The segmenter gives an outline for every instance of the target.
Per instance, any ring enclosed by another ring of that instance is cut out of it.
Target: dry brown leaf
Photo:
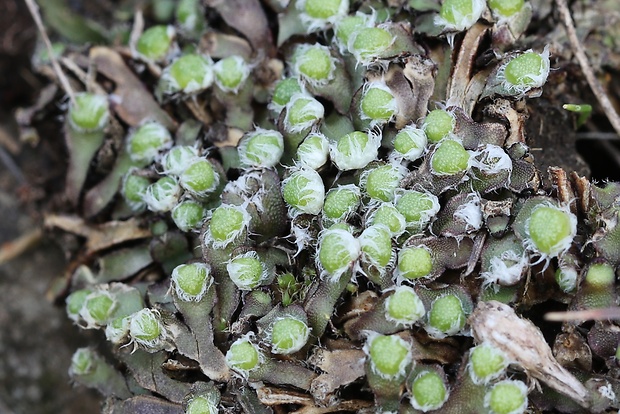
[[[135,219],[131,219],[124,221],[112,221],[99,225],[93,225],[89,224],[83,219],[75,216],[55,215],[49,215],[45,217],[44,223],[46,228],[56,227],[73,234],[79,235],[86,238],[86,254],[90,255],[96,252],[127,241],[151,237],[152,235],[149,229],[142,227],[141,223]]]
[[[589,392],[582,383],[563,367],[555,359],[539,328],[530,321],[518,316],[510,306],[496,301],[479,302],[469,319],[469,323],[472,329],[473,336],[478,343],[489,343],[498,348],[506,354],[507,358],[521,368],[530,376],[544,383],[555,390],[571,398],[585,409],[590,406]]]
[[[115,112],[128,124],[135,127],[147,120],[156,120],[170,130],[175,130],[177,126],[175,121],[163,110],[143,84],[125,64],[120,54],[112,49],[105,47],[93,47],[90,51],[90,59],[100,73],[115,82],[116,86],[114,93],[117,97],[113,100]]]

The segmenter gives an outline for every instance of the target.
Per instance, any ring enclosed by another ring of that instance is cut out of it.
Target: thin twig
[[[14,240],[0,245],[0,264],[5,263],[19,256],[27,251],[42,239],[43,235],[43,232],[41,228],[36,228],[20,236]]]
[[[544,319],[548,321],[560,322],[569,321],[594,320],[620,320],[620,307],[614,307],[610,308],[593,309],[578,311],[556,312],[550,312],[544,315]]]
[[[69,97],[71,103],[75,103],[75,94],[67,78],[61,68],[54,54],[53,48],[42,21],[38,6],[34,0],[25,0],[27,6],[34,20],[46,46],[52,66],[63,88]]]
[[[568,37],[575,55],[586,78],[592,90],[616,132],[620,135],[620,118],[595,75],[584,49],[578,38],[572,17],[569,9],[566,0],[555,0],[567,32]]]

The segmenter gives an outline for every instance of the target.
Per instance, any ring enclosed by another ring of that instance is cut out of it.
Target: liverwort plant
[[[437,338],[442,338],[459,333],[465,325],[467,316],[466,315],[461,300],[457,295],[451,294],[446,294],[435,299],[431,304],[427,315],[428,321],[425,327],[430,336]]]
[[[199,229],[205,221],[207,212],[205,206],[200,202],[189,199],[180,202],[172,209],[171,216],[175,224],[181,231],[186,232]]]
[[[363,168],[378,157],[378,150],[381,143],[381,136],[370,132],[354,131],[343,136],[335,143],[330,143],[330,157],[339,170],[344,171]]]
[[[396,208],[404,217],[407,223],[407,227],[417,230],[425,228],[432,218],[436,215],[440,208],[438,197],[430,193],[426,193],[413,190],[397,190],[395,197],[395,204]]]
[[[246,133],[239,143],[238,148],[239,158],[243,165],[254,167],[273,167],[277,165],[284,151],[284,142],[282,134],[275,130],[270,130],[261,128],[257,128],[252,132]]]
[[[303,90],[297,77],[290,77],[281,80],[276,84],[269,105],[269,109],[277,115],[281,112],[293,96],[304,91]]]
[[[300,18],[307,28],[309,33],[326,27],[328,24],[332,24],[338,21],[342,18],[347,15],[349,7],[349,0],[296,0],[296,7],[300,12]]]
[[[352,214],[356,212],[360,204],[361,198],[361,192],[359,188],[353,184],[349,184],[347,185],[339,185],[338,187],[330,189],[326,194],[325,201],[323,208],[323,216],[326,221],[334,222],[341,221],[347,221]]]
[[[147,60],[158,61],[166,60],[175,48],[174,40],[176,33],[173,26],[157,25],[145,30],[140,36],[135,46],[135,53],[140,57]]]
[[[321,270],[321,276],[335,282],[346,272],[352,268],[356,267],[356,263],[361,253],[361,249],[360,242],[347,230],[337,228],[323,230],[319,236],[316,258],[317,267]]]
[[[294,133],[299,133],[310,128],[323,118],[325,110],[322,104],[314,98],[302,92],[292,96],[286,106],[286,115],[284,119],[284,127],[287,132]]]
[[[525,0],[488,0],[488,5],[493,14],[501,18],[508,18],[520,12],[525,6]]]
[[[470,158],[470,154],[459,141],[452,139],[446,139],[437,144],[434,151],[431,156],[431,173],[438,176],[446,176],[458,174],[468,170]]]
[[[557,207],[551,204],[541,204],[534,208],[525,226],[527,237],[524,242],[527,249],[539,255],[542,260],[556,257],[569,248],[576,233],[577,218],[566,208]]]
[[[414,280],[426,277],[431,274],[433,267],[433,260],[430,249],[427,246],[422,245],[416,246],[403,247],[398,253],[397,265],[395,269],[394,274],[398,281],[410,280]]]
[[[409,343],[397,335],[381,335],[374,332],[368,332],[366,342],[363,349],[369,362],[370,368],[373,372],[383,378],[388,379],[403,378],[406,374],[406,368],[412,362],[412,357]]]
[[[154,183],[150,184],[147,188],[143,199],[149,209],[150,210],[156,212],[167,212],[173,209],[178,203],[181,192],[181,188],[176,178],[169,176],[164,176]]]
[[[215,83],[221,90],[235,94],[239,92],[251,73],[251,69],[247,62],[242,57],[235,55],[233,55],[220,60],[213,65],[213,69],[215,76]]]
[[[412,379],[408,386],[410,390],[410,396],[409,400],[412,407],[423,412],[426,412],[440,409],[448,399],[449,395],[449,391],[444,378],[436,369],[417,369],[416,372],[412,372]]]
[[[229,277],[240,290],[249,291],[255,288],[270,278],[271,275],[266,265],[259,257],[256,251],[248,251],[248,252],[240,254],[230,259],[226,265],[226,267]]]
[[[199,153],[196,147],[184,145],[176,145],[171,148],[162,155],[161,163],[163,170],[162,172],[167,175],[174,175],[178,176],[194,161],[199,158]]]
[[[391,121],[398,110],[398,105],[393,93],[383,80],[376,80],[378,81],[366,82],[363,87],[362,96],[360,103],[360,118],[366,120],[370,120],[370,127]]]
[[[204,263],[192,263],[180,265],[174,268],[171,277],[171,288],[181,300],[198,302],[202,299],[213,282],[209,266]]]
[[[380,224],[367,227],[359,237],[359,241],[362,253],[362,261],[368,262],[376,268],[380,273],[384,273],[394,260],[394,252],[392,246],[391,234],[389,229],[385,226]]]
[[[276,354],[283,354],[285,355],[292,354],[302,349],[308,340],[310,333],[310,329],[306,323],[293,316],[279,317],[271,324],[268,336],[272,352]]]
[[[122,182],[121,193],[125,201],[132,211],[137,212],[143,210],[146,206],[144,199],[147,190],[151,183],[149,179],[138,174],[136,170],[130,170],[125,176]]]
[[[244,206],[239,206],[226,204],[222,204],[214,210],[209,221],[208,227],[204,235],[204,240],[206,245],[211,245],[216,248],[224,248],[246,235],[251,219],[249,214]]]
[[[503,375],[509,365],[509,361],[503,352],[495,346],[489,343],[483,343],[470,350],[469,359],[467,366],[468,373],[474,384],[487,384]]]
[[[127,151],[132,161],[141,165],[148,165],[156,159],[162,151],[169,149],[173,143],[170,132],[162,125],[156,122],[147,122],[139,127],[136,131],[127,138]]]
[[[428,141],[432,143],[437,143],[448,136],[454,131],[456,121],[453,114],[443,109],[437,109],[430,112],[426,117],[422,125],[422,129],[426,134]]]
[[[323,85],[333,79],[336,67],[335,60],[332,56],[329,48],[319,44],[309,45],[311,44],[303,44],[296,47],[292,60],[292,66],[293,72],[306,82],[314,86]]]
[[[247,378],[249,374],[259,368],[264,361],[265,357],[257,345],[252,342],[255,336],[251,331],[249,333],[238,339],[234,342],[231,345],[225,356],[226,364],[235,372],[243,378]]]
[[[497,77],[502,83],[502,87],[511,95],[518,96],[522,95],[532,89],[542,87],[546,81],[550,70],[549,53],[548,47],[545,47],[542,53],[537,53],[533,51],[527,51],[511,59],[500,67]]]
[[[392,202],[382,202],[370,209],[369,215],[367,221],[369,225],[381,224],[385,225],[390,231],[393,237],[397,237],[401,235],[406,231],[407,223],[405,217]]]
[[[484,404],[491,414],[521,414],[526,412],[528,401],[527,395],[528,391],[527,387],[522,381],[512,380],[503,380],[493,385],[490,390],[486,393],[484,400]]]
[[[67,118],[66,141],[70,156],[66,181],[66,190],[68,198],[73,204],[77,204],[81,189],[84,184],[91,161],[105,140],[105,129],[108,124],[110,115],[107,96],[85,92],[76,94],[74,102],[70,105]]]
[[[406,173],[407,169],[399,164],[387,164],[364,171],[360,177],[360,184],[365,190],[366,195],[372,199],[386,202],[394,200],[395,191],[399,186]]]
[[[348,51],[349,44],[349,40],[356,31],[364,27],[374,27],[374,16],[365,14],[357,11],[355,15],[344,16],[335,23],[335,34],[341,55]]]
[[[391,157],[398,160],[403,159],[409,161],[414,161],[421,157],[425,152],[428,139],[425,131],[413,125],[407,125],[397,133],[393,140],[394,151],[391,153]]]
[[[220,176],[214,169],[213,165],[207,158],[198,158],[191,160],[179,177],[179,184],[188,192],[192,195],[198,198],[203,198],[214,192],[220,182]]]
[[[315,132],[308,135],[297,148],[297,161],[300,165],[304,165],[308,167],[316,170],[326,164],[329,156],[329,143],[327,138],[322,133]]]
[[[168,346],[169,333],[163,323],[160,313],[156,310],[145,308],[131,315],[129,323],[129,334],[134,347],[139,347],[149,352],[158,352]]]
[[[167,94],[174,94],[180,92],[186,94],[198,93],[210,87],[214,80],[213,62],[209,57],[198,54],[187,54],[178,58],[169,66],[165,68],[160,80],[163,92]]]
[[[463,31],[468,29],[476,23],[486,8],[486,0],[444,0],[441,6],[439,15],[435,17],[435,24],[447,31]]]
[[[282,181],[282,194],[285,201],[289,207],[289,215],[293,217],[302,213],[318,215],[322,210],[325,198],[325,189],[321,176],[315,171],[308,168],[299,168],[293,167],[291,173],[286,179]]]
[[[385,28],[380,26],[376,27],[368,27],[364,26],[352,32],[348,37],[348,49],[350,53],[354,55],[358,62],[367,65],[379,57],[380,55],[391,47],[395,40],[395,36]]]
[[[385,315],[386,319],[404,327],[410,327],[421,319],[425,315],[425,310],[423,302],[411,287],[405,286],[398,286],[393,289],[393,293],[385,300]]]

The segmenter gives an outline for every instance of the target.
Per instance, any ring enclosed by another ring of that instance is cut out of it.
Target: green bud
[[[504,81],[502,84],[503,88],[514,95],[520,95],[534,88],[542,87],[546,81],[550,69],[549,54],[547,46],[541,54],[532,51],[528,51],[512,59],[501,68],[498,77]]]
[[[182,187],[191,194],[197,197],[203,197],[212,193],[218,187],[220,178],[219,174],[215,172],[213,165],[207,158],[197,158],[193,160],[181,174],[179,178],[179,182]]]
[[[71,359],[71,364],[69,372],[71,376],[77,375],[80,376],[87,375],[95,371],[95,366],[98,362],[99,357],[94,350],[90,348],[85,347],[83,348],[78,348],[73,355]]]
[[[209,227],[205,235],[205,243],[213,243],[213,247],[220,248],[226,247],[244,233],[247,229],[251,219],[249,214],[246,209],[240,206],[222,204],[214,210],[211,219],[209,223]]]
[[[362,27],[349,35],[348,49],[356,58],[359,62],[368,63],[378,57],[390,47],[391,47],[395,40],[395,37],[387,30],[381,27]]]
[[[520,414],[525,413],[528,404],[527,391],[527,387],[522,381],[509,380],[505,380],[494,384],[490,390],[486,394],[484,400],[484,404],[491,414]]]
[[[543,204],[534,208],[530,217],[526,222],[526,227],[527,239],[523,241],[527,249],[538,253],[542,258],[555,257],[569,248],[576,233],[577,218],[567,209],[560,208],[550,204]]]
[[[241,56],[233,55],[220,60],[212,67],[215,74],[215,81],[218,87],[224,91],[236,94],[246,81],[250,74],[251,70],[250,66],[245,61]]]
[[[340,138],[337,143],[330,145],[330,155],[332,160],[341,171],[345,171],[363,168],[378,157],[378,152],[381,142],[381,137],[372,133],[367,133],[358,131],[354,131]]]
[[[405,218],[409,226],[413,225],[416,227],[425,227],[432,218],[436,215],[440,208],[440,205],[437,197],[430,193],[425,193],[412,190],[403,190],[396,193],[395,204],[397,209]]]
[[[455,119],[453,114],[443,109],[437,109],[430,112],[425,119],[422,127],[425,132],[428,139],[431,143],[437,143],[453,132],[455,125]]]
[[[145,30],[139,38],[136,45],[136,50],[141,56],[154,61],[164,60],[167,56],[172,46],[175,35],[175,29],[171,26],[158,25]]]
[[[297,0],[296,6],[301,12],[300,17],[307,27],[309,32],[311,32],[324,27],[329,23],[333,23],[340,20],[342,17],[347,15],[349,7],[349,0]]]
[[[250,251],[233,257],[226,265],[226,268],[230,278],[240,290],[251,290],[260,285],[269,278],[270,274],[267,268],[255,251]]]
[[[276,84],[269,107],[270,109],[279,114],[291,99],[295,95],[303,92],[300,84],[297,78],[292,77],[290,78],[286,78],[281,80]]]
[[[146,205],[144,199],[147,189],[151,183],[148,178],[138,175],[130,171],[124,178],[121,189],[121,193],[127,204],[134,211],[141,211]]]
[[[183,92],[187,94],[199,92],[210,87],[213,83],[214,77],[213,65],[210,58],[196,54],[186,54],[177,59],[169,66],[165,69],[161,79],[166,86],[166,92],[171,93]]]
[[[428,324],[426,328],[427,332],[432,336],[438,338],[442,338],[448,335],[453,335],[458,333],[465,325],[466,317],[461,300],[455,294],[448,294],[435,299],[432,303],[428,315]]]
[[[409,327],[416,323],[421,318],[424,316],[425,312],[424,304],[412,288],[405,286],[396,286],[392,294],[385,300],[385,315],[387,319],[399,325]]]
[[[99,95],[86,92],[75,94],[75,101],[70,105],[68,116],[70,126],[75,130],[79,132],[90,132],[103,130],[107,125],[109,118],[109,109],[107,97],[103,95]]]
[[[210,398],[212,396],[200,395],[194,397],[190,399],[185,410],[185,414],[217,414],[219,411],[217,402]]]
[[[431,273],[433,265],[433,260],[429,249],[425,246],[420,246],[416,247],[403,247],[398,253],[397,268],[396,266],[395,274],[397,278],[413,280],[425,277]]]
[[[388,228],[383,225],[375,225],[366,228],[359,237],[359,240],[364,259],[376,267],[381,270],[386,268],[392,261],[393,255],[391,234]]]
[[[182,146],[178,145],[173,147],[163,155],[161,163],[163,168],[163,173],[167,175],[174,175],[178,176],[182,174],[185,169],[196,160],[199,158],[198,151],[195,147],[189,146]]]
[[[171,216],[176,226],[184,232],[188,232],[192,230],[200,229],[205,220],[207,211],[205,207],[199,202],[191,200],[185,200],[176,205],[172,210]]]
[[[336,22],[335,27],[336,38],[340,47],[341,54],[348,50],[349,40],[352,34],[364,27],[373,26],[371,19],[371,16],[358,12],[354,15],[345,16]]]
[[[340,220],[345,221],[356,211],[360,204],[361,196],[359,188],[352,184],[350,184],[330,189],[325,198],[325,202],[323,208],[323,214],[326,219],[334,221]]]
[[[471,349],[467,367],[470,377],[475,384],[486,384],[504,374],[509,363],[504,353],[496,347],[488,343],[483,343]]]
[[[372,371],[384,378],[389,379],[393,379],[404,376],[406,372],[406,367],[411,363],[412,357],[410,349],[411,345],[397,335],[386,336],[375,333],[370,333],[364,347],[364,351],[369,359]]]
[[[178,204],[178,199],[181,193],[181,189],[176,179],[170,176],[164,176],[154,183],[148,186],[144,198],[143,198],[149,210],[156,212],[165,212],[169,211]]]
[[[258,167],[273,167],[277,165],[284,151],[284,142],[282,134],[275,130],[271,130],[260,128],[256,128],[256,130],[245,134],[239,144],[238,149],[240,161],[247,166]]]
[[[173,288],[180,299],[184,301],[199,301],[203,298],[213,281],[208,264],[202,263],[192,263],[190,264],[183,264],[174,268],[171,277],[171,288]]]
[[[435,16],[435,24],[448,30],[461,31],[466,30],[475,24],[486,8],[486,0],[444,0],[442,4],[439,16]]]
[[[494,14],[501,17],[505,18],[510,17],[515,14],[519,12],[523,9],[524,5],[524,0],[488,0],[489,7]]]
[[[147,122],[138,128],[134,133],[130,135],[127,141],[127,150],[132,160],[146,165],[154,161],[161,151],[168,149],[172,146],[172,138],[168,130],[162,125],[156,122]]]
[[[371,125],[378,124],[390,121],[396,113],[398,109],[398,104],[390,88],[386,85],[385,81],[365,82],[363,89],[360,105],[360,118],[371,120]]]
[[[431,172],[436,175],[441,176],[457,174],[467,170],[469,165],[470,155],[460,142],[452,139],[447,139],[437,144],[434,152],[431,157]]]
[[[351,268],[361,254],[361,247],[359,242],[350,232],[340,229],[327,229],[320,233],[316,257],[317,266],[322,270],[322,275],[328,275],[332,281],[337,281],[342,274]]]
[[[81,310],[87,297],[92,293],[92,289],[80,289],[70,294],[66,299],[66,310],[68,317],[72,320],[76,322],[79,320]]]
[[[404,178],[406,169],[399,164],[388,164],[365,171],[360,178],[361,185],[365,188],[367,195],[372,199],[378,200],[386,202],[394,199],[395,190],[399,188],[401,180]]]
[[[303,44],[296,47],[293,59],[293,71],[310,84],[316,86],[323,85],[330,81],[334,77],[335,65],[335,60],[331,55],[330,48],[317,44],[313,45]]]
[[[199,0],[178,0],[176,8],[176,20],[183,30],[191,33],[201,31],[204,24],[204,11]]]
[[[225,357],[227,365],[244,377],[247,377],[248,373],[258,368],[264,360],[264,356],[257,346],[250,341],[255,336],[251,333],[233,342]]]
[[[129,327],[130,317],[126,316],[121,316],[123,317],[118,317],[109,322],[106,327],[105,330],[106,339],[114,344],[120,345],[124,342],[129,332]]]
[[[286,355],[294,353],[300,350],[306,343],[309,337],[310,329],[304,322],[291,316],[277,319],[271,326],[270,339],[272,352],[276,354],[284,354]]]
[[[326,137],[320,133],[310,133],[302,142],[297,149],[297,160],[302,165],[316,170],[323,166],[327,161],[329,153],[329,143]]]
[[[292,217],[301,213],[312,214],[319,214],[323,206],[325,197],[325,191],[322,179],[318,173],[312,169],[304,168],[294,169],[292,173],[282,182],[282,192],[285,202],[290,206],[289,213]]]
[[[159,312],[148,308],[145,308],[131,315],[129,325],[129,333],[133,343],[142,346],[147,352],[156,352],[162,349],[165,341],[168,335],[162,321]]]
[[[406,229],[406,220],[404,216],[392,203],[386,202],[387,203],[382,203],[371,213],[368,221],[370,225],[383,224],[389,229],[393,237],[399,237]]]
[[[298,93],[300,94],[293,95],[286,106],[287,111],[284,121],[284,126],[287,131],[293,133],[299,133],[311,127],[324,117],[324,107],[320,102],[304,93]]]
[[[423,412],[437,410],[443,406],[449,395],[447,387],[444,380],[439,373],[433,370],[423,370],[415,376],[410,386],[411,390],[410,402],[413,407]]]
[[[590,288],[597,289],[601,289],[606,288],[612,286],[615,280],[615,272],[613,267],[608,263],[596,263],[589,266],[585,276],[585,281],[589,286]]]
[[[81,318],[86,322],[87,328],[91,328],[103,326],[107,324],[114,310],[118,304],[112,295],[106,290],[99,289],[91,293],[85,297],[80,313]]]
[[[427,141],[427,136],[424,130],[416,127],[412,125],[408,125],[399,131],[393,140],[394,152],[392,153],[395,158],[401,158],[410,161],[414,161],[421,157],[426,149]]]

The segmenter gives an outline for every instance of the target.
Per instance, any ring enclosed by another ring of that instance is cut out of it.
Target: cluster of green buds
[[[144,105],[137,109],[112,97],[90,93],[76,94],[64,126],[71,157],[66,194],[103,239],[89,242],[83,265],[72,276],[73,291],[66,299],[67,314],[80,328],[103,330],[123,368],[122,373],[89,349],[78,350],[71,369],[75,381],[98,388],[120,412],[123,399],[149,400],[150,412],[267,412],[283,410],[345,412],[483,412],[513,414],[545,409],[517,372],[525,371],[543,382],[552,380],[490,343],[471,344],[475,305],[493,300],[519,305],[524,310],[553,296],[574,309],[606,308],[617,304],[616,275],[620,261],[620,185],[588,186],[576,204],[566,188],[544,188],[516,116],[529,98],[539,96],[550,71],[549,51],[516,51],[499,30],[510,30],[518,38],[517,19],[531,18],[531,6],[523,1],[488,1],[478,0],[446,0],[428,7],[435,11],[413,11],[422,1],[396,7],[339,0],[313,0],[225,2],[182,0],[176,5],[176,20],[147,28],[129,48],[127,73],[146,83],[150,75],[159,79],[141,92]],[[451,73],[448,43],[481,19],[488,20],[491,36],[478,46],[495,52],[495,58],[466,93],[476,104],[469,105],[444,78]],[[117,152],[115,161],[99,166],[98,151],[107,139]],[[555,272],[558,287],[543,298],[537,282]],[[597,357],[612,358],[608,349],[589,337]],[[266,23],[277,12],[278,31]],[[591,329],[593,339],[603,337],[601,326]],[[340,366],[335,360],[341,357],[353,362]],[[424,22],[435,21],[433,30],[424,29]],[[148,74],[130,72],[147,66]],[[422,72],[420,62],[434,69]]]

